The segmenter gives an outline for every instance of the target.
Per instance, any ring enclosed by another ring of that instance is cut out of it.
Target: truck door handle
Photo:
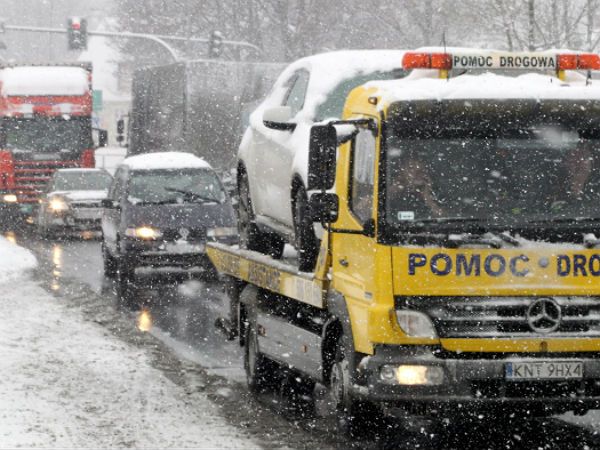
[[[339,259],[339,261],[340,265],[344,267],[348,267],[349,266],[349,262],[344,258],[343,258]]]

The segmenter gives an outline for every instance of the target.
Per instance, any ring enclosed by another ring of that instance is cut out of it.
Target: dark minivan
[[[177,152],[159,152],[139,155],[127,158],[117,168],[107,199],[103,201],[102,229],[103,233],[102,249],[105,274],[109,277],[116,276],[118,288],[122,296],[129,295],[135,276],[135,268],[161,268],[163,272],[177,272],[198,268],[210,277],[215,275],[215,271],[205,252],[205,243],[211,240],[234,245],[238,240],[235,215],[231,202],[216,173],[207,162],[189,153]]]

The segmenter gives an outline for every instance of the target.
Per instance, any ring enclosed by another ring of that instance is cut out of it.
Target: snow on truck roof
[[[1,93],[6,96],[16,96],[73,95],[85,95],[89,90],[88,71],[80,67],[54,66],[21,66],[17,67],[8,67],[0,70]]]
[[[147,153],[129,157],[123,160],[122,164],[128,167],[132,170],[150,170],[173,169],[198,168],[211,168],[211,166],[204,160],[190,153],[180,152],[157,152],[155,153]]]
[[[478,75],[461,75],[454,78],[444,79],[430,77],[425,78],[418,74],[414,73],[402,80],[382,81],[373,81],[365,84],[364,88],[376,88],[371,95],[379,97],[381,106],[400,101],[430,100],[493,99],[515,99],[558,100],[562,99],[585,100],[600,100],[600,81],[593,81],[591,85],[586,85],[585,77],[574,74],[567,81],[562,81],[554,76],[536,73],[528,73],[514,77],[491,73],[485,73]]]

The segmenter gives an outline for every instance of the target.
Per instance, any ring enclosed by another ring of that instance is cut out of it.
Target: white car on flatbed
[[[285,242],[293,243],[298,251],[299,269],[303,271],[313,270],[319,243],[308,210],[307,174],[310,127],[316,122],[340,118],[347,95],[352,89],[370,80],[401,78],[407,73],[400,68],[404,51],[388,50],[358,50],[325,53],[304,58],[289,65],[279,77],[269,95],[250,117],[250,123],[239,148],[237,171],[238,175],[240,239],[243,247],[280,257]]]

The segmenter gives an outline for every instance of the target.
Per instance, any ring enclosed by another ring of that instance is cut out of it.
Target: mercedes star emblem
[[[189,236],[190,232],[187,228],[182,228],[179,230],[179,234],[182,240],[187,240]]]
[[[550,333],[557,330],[561,324],[562,314],[561,307],[555,300],[548,298],[540,298],[542,299],[535,300],[529,307],[526,314],[527,321],[531,330],[540,333]]]

